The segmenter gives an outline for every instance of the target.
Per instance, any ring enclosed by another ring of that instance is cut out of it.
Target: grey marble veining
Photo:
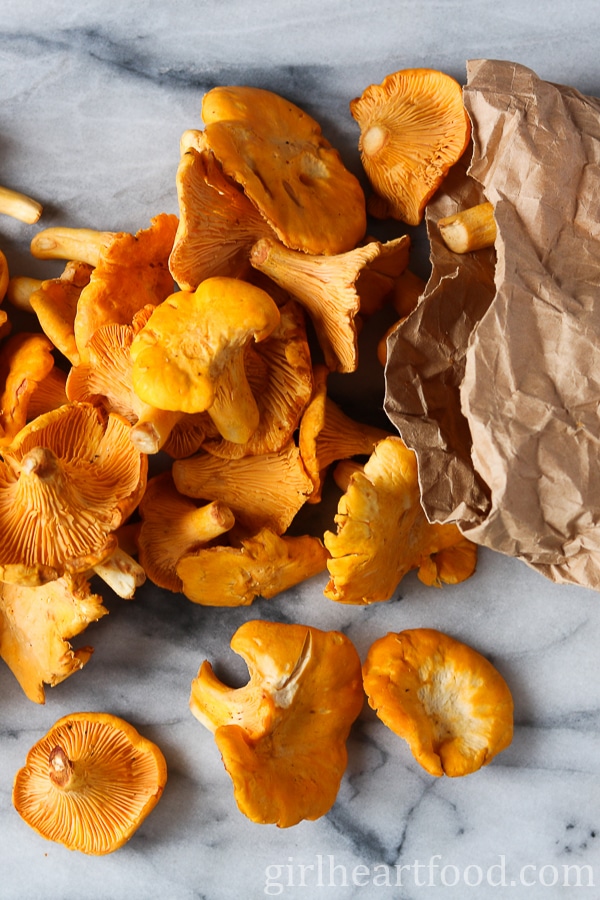
[[[392,601],[367,608],[343,607],[323,598],[324,575],[276,598],[241,609],[205,609],[146,584],[131,603],[104,592],[110,613],[81,637],[96,648],[88,666],[48,693],[43,707],[28,701],[4,663],[0,670],[0,900],[224,900],[243,897],[338,898],[521,898],[597,897],[600,892],[600,686],[597,649],[600,644],[600,601],[592,591],[553,584],[518,562],[482,550],[476,575],[457,588],[426,589],[413,573],[405,578]],[[356,127],[347,105],[367,85],[402,67],[429,65],[463,79],[466,59],[484,56],[517,60],[547,79],[600,95],[600,20],[595,3],[539,3],[426,0],[421,3],[293,0],[284,4],[238,0],[111,3],[107,0],[75,4],[50,0],[0,4],[0,182],[28,192],[45,205],[39,228],[59,224],[114,230],[137,230],[159,211],[176,212],[175,175],[182,131],[198,126],[203,91],[219,83],[253,84],[283,93],[316,117],[351,169],[359,173]],[[418,766],[405,746],[365,707],[348,740],[349,762],[336,804],[324,818],[287,829],[255,825],[239,812],[212,736],[192,717],[188,705],[190,682],[206,657],[235,682],[243,678],[243,668],[228,646],[237,625],[251,618],[276,619],[344,630],[363,658],[372,641],[388,631],[423,625],[445,630],[487,654],[508,681],[514,694],[516,727],[513,744],[483,770],[461,779],[434,779]],[[127,845],[108,857],[86,857],[40,839],[11,808],[11,783],[29,748],[62,714],[87,709],[110,711],[127,719],[163,749],[170,775],[162,801]],[[53,275],[53,264],[33,260],[27,248],[35,227],[2,220],[0,240],[13,274]],[[358,376],[338,381],[341,396],[360,395],[365,416],[380,402],[381,374],[368,356]],[[427,271],[427,245],[415,232],[415,268]],[[331,529],[333,509],[324,505],[311,524]]]

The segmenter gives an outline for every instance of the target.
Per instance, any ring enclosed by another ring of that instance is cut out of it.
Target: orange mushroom
[[[176,570],[181,583],[181,590],[191,601],[207,606],[236,606],[249,605],[259,596],[268,599],[324,571],[328,555],[321,541],[309,535],[291,536],[280,536],[270,529],[264,527],[256,535],[242,538],[238,546],[216,546],[204,548],[182,555],[177,561]]]
[[[20,332],[7,338],[3,344],[0,356],[0,448],[9,445],[27,421],[30,401],[40,385],[53,369],[52,343],[44,335],[25,332]]]
[[[118,548],[114,531],[135,509],[146,486],[147,458],[134,447],[129,436],[130,425],[115,414],[103,415],[98,409],[86,404],[68,404],[39,417],[25,426],[10,445],[4,449],[0,469],[0,526],[4,539],[0,552],[0,580],[36,586],[68,573],[85,572],[107,559]]]
[[[96,621],[108,613],[100,596],[91,592],[89,581],[82,574],[73,577],[65,576],[38,587],[0,583],[0,655],[9,667],[28,698],[42,705],[45,701],[44,684],[55,686],[83,667],[92,655],[92,646],[83,646],[73,650],[68,641],[85,630],[89,624]]]
[[[176,180],[179,206],[179,223],[169,261],[170,272],[181,290],[194,291],[203,280],[213,276],[244,277],[249,269],[249,255],[252,245],[262,237],[273,236],[274,232],[259,212],[235,183],[225,177],[211,150],[190,147],[183,153],[178,167]]]
[[[445,73],[429,68],[413,68],[399,71],[387,76],[380,85],[369,85],[361,95],[350,103],[350,111],[360,128],[359,148],[364,169],[374,192],[368,203],[370,214],[382,218],[390,216],[416,226],[421,222],[426,204],[438,188],[452,165],[457,162],[466,149],[470,138],[470,122],[464,107],[461,85]]]
[[[263,527],[268,527],[280,535],[286,532],[294,517],[312,492],[312,483],[304,467],[297,447],[292,441],[277,452],[248,456],[237,459],[223,459],[204,452],[188,458],[175,460],[171,468],[175,485],[182,494],[204,500],[220,500],[230,507],[237,522],[249,532],[254,533]]]
[[[358,364],[358,333],[356,321],[361,305],[358,283],[360,276],[381,254],[384,246],[375,240],[345,253],[334,255],[310,255],[288,249],[277,241],[262,239],[252,248],[250,259],[252,265],[294,296],[306,309],[314,325],[318,340],[329,368],[341,372],[354,372]],[[399,240],[403,246],[410,242],[407,237]]]
[[[335,461],[358,456],[370,456],[377,442],[388,436],[390,432],[383,429],[357,422],[347,415],[343,411],[327,394],[327,380],[330,373],[326,366],[316,365],[314,371],[315,386],[313,396],[302,417],[300,424],[298,444],[301,457],[314,486],[313,492],[308,499],[308,503],[316,503],[321,501],[324,478],[329,466]]]
[[[234,796],[240,811],[254,822],[290,827],[304,819],[312,821],[327,813],[335,801],[347,762],[346,741],[352,724],[362,709],[364,698],[361,681],[360,659],[351,641],[339,631],[326,632],[306,625],[251,621],[243,624],[232,637],[231,647],[248,665],[250,680],[245,686],[233,690],[217,679],[209,662],[204,662],[192,684],[190,706],[193,715],[212,732],[234,786]]]
[[[181,593],[183,585],[177,570],[178,559],[187,554],[198,551],[202,546],[211,542],[231,529],[235,522],[233,514],[224,503],[216,501],[200,506],[191,499],[179,493],[175,487],[170,471],[166,471],[149,479],[144,496],[139,505],[141,523],[137,536],[139,559],[147,575],[153,583],[167,590]]]
[[[29,751],[24,767],[19,770],[14,781],[12,798],[15,809],[26,823],[44,838],[89,855],[105,855],[118,849],[128,841],[160,800],[167,780],[166,760],[158,746],[143,736],[129,723],[113,715],[97,712],[81,712],[68,715],[58,720],[46,734]]]
[[[157,305],[173,292],[174,283],[168,269],[168,258],[171,251],[178,221],[176,216],[162,213],[154,217],[149,228],[140,230],[135,235],[125,232],[95,231],[91,229],[63,228],[48,228],[37,233],[31,242],[31,252],[37,258],[55,258],[81,261],[93,266],[89,284],[81,290],[74,322],[74,331],[77,348],[82,360],[86,360],[86,346],[97,328],[108,323],[129,324],[136,312],[148,304]]]
[[[58,278],[42,280],[29,297],[29,305],[36,316],[42,329],[58,350],[74,365],[78,364],[80,356],[75,337],[75,320],[82,291],[89,285],[93,270],[92,266],[85,262],[69,261]]]
[[[319,124],[304,111],[286,99],[272,92],[252,87],[219,86],[206,93],[202,105],[202,117],[205,123],[204,138],[226,175],[242,187],[246,195],[272,228],[281,242],[291,248],[313,254],[341,253],[353,248],[364,236],[366,225],[365,199],[359,181],[344,165],[339,154],[323,136]]]
[[[375,641],[369,649],[363,668],[363,681],[369,704],[388,727],[407,742],[416,760],[432,775],[462,776],[473,772],[487,764],[511,743],[513,732],[513,699],[507,683],[494,666],[474,649],[435,629],[417,628],[389,634]]]
[[[328,565],[330,580],[324,592],[328,598],[344,603],[365,604],[390,599],[403,577],[412,569],[418,569],[420,578],[428,585],[441,586],[442,582],[458,583],[471,576],[476,567],[477,547],[465,538],[454,524],[434,524],[427,520],[421,506],[415,454],[397,436],[390,436],[377,443],[365,466],[354,465],[335,517],[337,532],[326,531],[323,541],[331,556]]]

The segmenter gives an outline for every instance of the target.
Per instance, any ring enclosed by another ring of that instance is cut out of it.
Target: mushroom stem
[[[31,241],[30,248],[32,255],[39,259],[56,259],[75,260],[86,263],[95,267],[113,239],[113,232],[83,228],[51,227],[38,232]]]
[[[241,444],[248,442],[256,430],[260,420],[260,412],[246,376],[243,351],[231,356],[229,366],[221,372],[216,387],[214,400],[207,412],[223,438],[234,443]]]
[[[133,599],[136,590],[146,579],[145,571],[132,557],[121,548],[117,548],[113,554],[101,563],[93,567],[94,572],[111,587],[114,592],[123,599]]]
[[[48,448],[38,446],[33,448],[22,458],[21,465],[21,473],[27,475],[35,475],[41,480],[45,481],[51,479],[56,473],[58,466],[58,461],[56,455]]]
[[[141,452],[147,454],[154,454],[159,452],[169,438],[174,427],[183,417],[184,413],[180,411],[173,411],[161,410],[148,404],[142,404],[137,422],[132,427],[130,436],[135,447]]]
[[[74,768],[73,764],[63,749],[57,745],[52,750],[49,755],[48,761],[49,767],[49,775],[50,779],[55,786],[62,789],[67,789],[72,779]]]
[[[461,254],[493,246],[496,238],[496,225],[494,215],[494,208],[492,202],[486,202],[462,210],[455,214],[439,219],[438,226],[442,238],[447,247],[453,252]]]
[[[26,276],[15,276],[9,279],[6,296],[12,306],[23,311],[32,313],[33,311],[30,300],[32,294],[42,286],[44,280]]]
[[[43,208],[39,202],[24,194],[15,190],[0,185],[0,212],[10,216],[28,224],[33,224],[37,222],[41,215]]]

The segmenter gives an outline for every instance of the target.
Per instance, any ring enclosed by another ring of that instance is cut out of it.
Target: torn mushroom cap
[[[172,466],[173,479],[178,490],[185,495],[206,500],[220,500],[230,507],[237,522],[251,534],[267,526],[279,534],[286,532],[294,517],[312,492],[312,483],[304,467],[297,447],[291,442],[277,452],[244,457],[237,459],[224,459],[202,452],[193,457],[175,460]]]
[[[244,360],[245,348],[252,341],[264,341],[279,323],[280,313],[275,303],[264,290],[234,278],[215,277],[203,281],[195,292],[180,291],[171,296],[156,308],[147,323],[136,336],[131,346],[134,390],[142,400],[161,409],[195,413],[207,411],[223,437],[236,443],[245,443],[256,430],[259,420],[259,411],[246,376]]]
[[[36,743],[28,753],[25,766],[17,773],[13,788],[13,804],[20,817],[44,838],[90,855],[103,855],[114,851],[128,841],[160,799],[167,779],[166,761],[160,749],[123,719],[104,713],[71,713],[58,720],[45,736]]]
[[[45,702],[44,684],[55,686],[83,667],[93,653],[90,646],[79,647],[75,650],[68,644],[69,639],[83,632],[89,625],[108,613],[100,596],[91,592],[89,583],[83,575],[73,577],[65,576],[38,587],[0,583],[0,655],[9,667],[26,695],[31,701],[41,704]]]
[[[252,245],[263,236],[274,236],[274,232],[239,187],[225,176],[210,150],[191,147],[183,153],[178,167],[176,180],[179,206],[179,223],[169,261],[170,272],[180,289],[194,291],[204,279],[214,276],[244,277],[250,267],[249,255]]]
[[[214,546],[183,555],[178,561],[176,568],[182,585],[181,590],[191,601],[207,606],[235,606],[250,605],[258,596],[269,599],[325,570],[328,555],[320,539],[308,535],[294,536],[280,536],[268,528],[263,528],[256,535],[242,539],[239,546]]]
[[[87,361],[71,366],[66,387],[70,401],[87,402],[102,406],[105,411],[117,413],[127,419],[133,426],[130,433],[131,439],[140,452],[151,454],[159,451],[168,440],[172,430],[182,417],[184,413],[161,410],[143,402],[134,391],[132,364],[130,349],[135,336],[148,321],[155,307],[148,305],[134,314],[131,324],[109,324],[99,327],[88,342],[86,355]]]
[[[439,587],[447,574],[452,569],[452,583],[457,583],[469,577],[476,568],[477,546],[467,542],[455,525],[430,523],[422,511],[415,454],[407,448],[399,437],[391,436],[379,442],[364,467],[356,466],[347,486],[346,492],[340,499],[336,516],[337,533],[327,531],[324,536],[325,545],[331,555],[328,565],[330,580],[324,592],[329,599],[352,604],[366,604],[390,599],[402,579],[411,569],[424,567],[424,582]],[[431,565],[440,551],[444,551],[442,567],[434,569],[437,577],[432,577]],[[456,556],[452,568],[453,550],[456,546]]]
[[[69,572],[84,572],[108,558],[116,549],[117,542],[113,532],[135,509],[146,486],[147,458],[134,447],[129,436],[130,424],[115,414],[104,415],[96,408],[86,404],[68,404],[37,418],[23,428],[10,446],[4,449],[0,470],[0,530],[5,537],[0,552],[0,579],[8,582],[38,585]]]
[[[93,266],[90,282],[81,292],[74,322],[74,331],[77,348],[82,360],[86,360],[86,346],[97,328],[108,323],[129,324],[137,311],[147,305],[157,305],[173,292],[174,284],[168,269],[168,262],[178,222],[177,216],[163,213],[152,218],[150,227],[139,231],[134,235],[127,232],[105,232],[88,229],[51,228],[39,232],[31,242],[31,253],[38,258],[59,258],[86,262]]]
[[[214,455],[230,458],[276,452],[289,443],[311,396],[313,384],[313,372],[303,310],[298,304],[291,300],[279,308],[281,321],[265,340],[249,347],[245,357],[245,372],[259,412],[259,420],[256,430],[245,444],[228,442],[219,435],[213,437],[207,436],[202,446]]]
[[[265,274],[281,287],[289,291],[305,308],[311,319],[327,365],[332,370],[343,372],[354,372],[358,364],[358,334],[355,320],[360,310],[360,296],[355,285],[362,270],[379,255],[381,246],[377,240],[342,254],[328,256],[322,255],[310,255],[288,249],[277,241],[262,239],[252,248],[250,259],[253,266]]]
[[[357,422],[345,414],[342,410],[327,394],[327,380],[330,373],[326,366],[317,365],[314,369],[314,378],[315,386],[312,398],[303,415],[300,424],[298,444],[301,457],[314,486],[313,492],[309,498],[309,503],[316,503],[321,500],[324,477],[328,468],[332,462],[357,456],[370,456],[377,442],[389,436],[390,432],[383,429]]]
[[[335,801],[347,762],[346,740],[352,724],[361,711],[364,699],[361,681],[360,659],[351,641],[338,631],[325,632],[305,625],[250,621],[240,627],[231,639],[231,646],[248,664],[250,679],[244,687],[232,689],[217,679],[209,662],[205,660],[192,684],[190,707],[194,716],[212,732],[234,786],[235,800],[242,813],[257,823],[275,823],[280,827],[289,827],[304,819],[313,820],[327,813]]]
[[[199,550],[203,546],[229,531],[235,523],[233,513],[224,503],[216,501],[200,506],[188,497],[178,493],[169,470],[149,479],[139,507],[141,523],[137,538],[140,561],[152,583],[172,592],[181,592],[183,585],[176,569],[180,557]]]
[[[30,401],[39,386],[54,367],[53,348],[49,339],[45,336],[37,333],[20,332],[9,337],[3,342],[0,355],[0,448],[9,445],[27,422]]]
[[[215,87],[204,96],[201,113],[205,124],[205,139],[227,176],[242,186],[247,196],[286,246],[308,253],[320,254],[341,253],[353,248],[364,236],[366,225],[365,198],[358,179],[346,169],[339,154],[324,137],[317,122],[291,102],[270,91],[249,87]]]
[[[463,155],[470,138],[470,124],[463,102],[461,85],[445,73],[430,68],[414,68],[399,71],[387,76],[380,85],[369,85],[361,95],[350,103],[350,111],[360,127],[359,148],[364,169],[375,194],[374,202],[369,201],[369,212],[378,217],[392,216],[410,225],[418,225],[422,219],[425,205],[438,188],[452,165]]]
[[[406,741],[418,762],[432,775],[462,776],[478,770],[511,743],[513,732],[513,703],[510,689],[503,678],[487,659],[470,647],[439,631],[425,628],[416,628],[397,633],[391,633],[374,642],[368,652],[363,669],[364,686],[370,705],[385,724]]]
[[[93,267],[87,263],[76,261],[68,261],[60,277],[43,280],[29,295],[29,305],[37,317],[41,328],[54,345],[74,366],[79,363],[79,354],[75,337],[75,321],[78,305],[82,291],[90,283]]]

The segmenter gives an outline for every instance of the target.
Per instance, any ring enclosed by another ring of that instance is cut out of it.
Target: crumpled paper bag
[[[472,123],[472,148],[451,172],[428,209],[427,225],[431,246],[432,273],[418,307],[388,339],[385,409],[404,440],[417,454],[423,506],[431,521],[455,521],[466,536],[480,544],[521,559],[551,579],[600,589],[600,100],[582,95],[572,88],[543,81],[527,67],[507,61],[477,60],[468,62],[464,101]],[[445,249],[435,225],[440,217],[484,200],[492,201],[497,225],[496,247],[460,256]]]

